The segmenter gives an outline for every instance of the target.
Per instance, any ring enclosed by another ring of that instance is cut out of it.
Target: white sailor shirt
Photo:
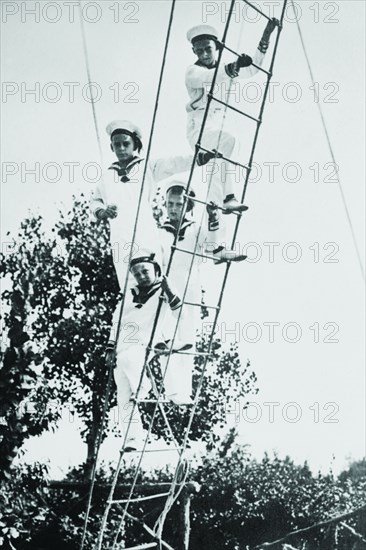
[[[188,113],[196,111],[200,111],[205,109],[207,101],[207,95],[210,91],[215,71],[216,65],[212,68],[208,68],[202,65],[198,61],[188,67],[185,76],[185,83],[190,99],[186,106],[186,110]],[[233,64],[225,65],[221,64],[218,70],[215,84],[219,85],[224,82],[228,82],[233,78],[238,76],[241,79],[246,79],[255,75],[259,70],[252,65],[240,69],[240,74],[233,69]],[[261,67],[265,54],[257,47],[253,60],[254,65]]]

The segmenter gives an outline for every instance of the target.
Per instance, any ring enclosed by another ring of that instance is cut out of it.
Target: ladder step
[[[228,263],[228,264],[232,262],[233,261],[238,261],[238,258],[235,259],[235,255],[231,258],[221,258],[198,253],[197,252],[195,253],[188,250],[177,247],[175,245],[171,245],[171,249],[172,249],[185,253],[192,255],[193,255],[215,261],[216,264]],[[246,259],[246,256],[240,259],[240,262],[242,259]]]
[[[172,404],[170,403],[172,402],[167,399],[158,400],[154,399],[138,399],[135,398],[130,400],[133,401],[136,403],[149,404],[147,403],[160,404]]]
[[[252,170],[251,169],[248,165],[244,165],[236,161],[224,156],[224,155],[220,153],[218,157],[236,166],[238,166],[248,171]],[[202,146],[203,145],[198,144],[196,145],[200,148],[199,149],[209,153],[215,154],[216,153],[212,150],[207,149]],[[192,200],[195,200],[193,197]],[[204,203],[202,204],[206,204],[208,203]]]
[[[202,356],[211,356],[212,354],[212,352],[200,352],[194,351],[196,352],[180,351],[176,351],[175,354],[180,355],[185,355]]]
[[[176,406],[176,404],[175,402],[169,399],[159,400],[159,401],[155,399],[143,399],[139,400],[133,399],[134,402],[137,403],[147,404],[152,403],[150,404],[169,405]],[[186,403],[185,406],[191,406],[192,403]]]
[[[113,499],[112,504],[122,504],[129,503],[146,501],[154,499],[161,498],[167,496],[169,496],[170,492],[164,492],[166,493],[161,493],[159,494],[142,497],[137,497],[129,499],[120,499],[114,500]]]
[[[261,121],[261,120],[248,114],[241,110],[219,99],[211,93],[207,94],[211,99],[228,108],[258,123],[262,122]]]
[[[171,353],[183,355],[204,356],[208,356],[212,355],[212,352],[204,352],[190,351],[186,351],[184,348],[180,350],[175,350]],[[155,351],[155,348],[152,348],[148,346],[146,347],[151,351]],[[167,349],[167,354],[161,354],[164,356],[168,354],[169,354],[170,347],[168,351]],[[145,401],[143,402],[149,402],[149,400]],[[192,345],[188,347],[192,348]]]
[[[212,256],[209,256],[205,254],[201,254],[197,252],[194,253],[194,252],[184,249],[177,247],[174,245],[172,245],[171,248],[178,251],[199,257],[205,258],[214,261],[218,259]]]
[[[182,453],[180,452],[184,449],[182,448],[173,447],[170,449],[145,449],[144,454],[146,453],[165,452],[175,452]],[[140,450],[132,450],[127,452],[129,453],[127,454],[137,453],[141,453],[144,451]]]
[[[270,20],[272,19],[263,12],[256,6],[247,0],[243,0],[244,2],[245,3],[250,6],[257,12],[262,16],[268,20]]]
[[[224,43],[220,41],[217,41],[221,46],[236,56],[239,56],[242,55],[233,50]],[[252,66],[258,69],[259,71],[264,73],[268,75],[266,76],[272,76],[272,74],[271,72],[266,70],[259,66],[254,63],[253,62],[251,66]]]
[[[218,310],[218,312],[221,308],[218,306],[210,306],[205,304],[199,303],[190,302],[186,301],[184,301],[183,300],[182,305],[189,305],[199,307],[205,307],[203,308]]]
[[[199,204],[203,204],[207,206],[211,206],[211,204],[201,200],[194,197],[192,197],[186,193],[182,195],[187,198],[193,202],[198,202]],[[222,206],[217,205],[219,204],[215,204],[215,209],[227,213],[225,208]],[[231,214],[236,214],[238,217],[240,214],[240,212],[231,212]],[[205,149],[202,147],[199,148],[202,149],[207,152],[212,152],[207,149]],[[221,155],[217,158],[221,158],[226,159]]]
[[[137,546],[125,548],[125,550],[143,550],[153,548],[157,548],[158,544],[159,543],[144,543],[142,544]]]

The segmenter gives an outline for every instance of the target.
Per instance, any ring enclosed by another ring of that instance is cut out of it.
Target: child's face
[[[167,195],[166,203],[167,215],[171,221],[179,221],[182,213],[184,203],[184,199],[183,194],[179,194],[169,191]]]
[[[215,63],[216,59],[217,52],[216,45],[215,41],[210,39],[204,39],[196,41],[193,47],[193,51],[198,58],[201,64],[209,68]]]
[[[119,161],[126,162],[133,158],[134,154],[134,142],[132,137],[126,134],[120,133],[122,134],[117,134],[112,137],[111,143],[112,149],[116,155]]]
[[[152,263],[148,262],[141,262],[131,267],[131,272],[135,279],[137,283],[140,287],[147,287],[152,285],[156,280],[157,276],[155,271],[155,267]]]

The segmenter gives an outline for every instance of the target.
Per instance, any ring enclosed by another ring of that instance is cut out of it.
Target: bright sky
[[[249,187],[246,201],[250,208],[243,221],[237,245],[247,249],[251,262],[232,267],[220,322],[220,337],[229,341],[231,330],[239,341],[243,361],[249,358],[259,380],[260,392],[245,415],[238,404],[240,441],[250,444],[255,457],[273,449],[300,462],[308,459],[313,469],[343,468],[349,458],[360,459],[365,453],[364,302],[363,281],[314,96],[292,11],[288,9],[276,62],[270,99],[267,105],[255,159],[259,166],[257,181]],[[2,81],[2,242],[6,247],[7,231],[14,233],[29,209],[39,209],[48,224],[52,224],[59,203],[69,204],[73,194],[81,190],[88,193],[96,176],[95,163],[100,163],[85,70],[77,2],[2,2]],[[362,251],[364,243],[364,89],[364,2],[345,0],[334,2],[297,2],[301,25],[320,96],[355,234]],[[96,105],[105,165],[113,160],[104,129],[112,118],[129,118],[141,126],[147,143],[171,2],[147,1],[136,2],[83,2],[92,80],[99,98]],[[228,2],[177,1],[152,153],[153,157],[188,154],[190,149],[185,137],[185,102],[184,70],[194,57],[184,35],[189,27],[204,21],[223,30]],[[85,450],[78,440],[75,424],[66,422],[58,433],[28,442],[28,459],[48,457],[55,468],[83,459]],[[265,24],[238,2],[227,43],[235,49],[253,54]],[[258,76],[238,89],[237,106],[257,112],[264,81]],[[280,1],[257,2],[267,14],[279,16]],[[246,141],[247,124],[231,116],[231,122]],[[109,448],[104,448],[103,457],[111,459]],[[228,414],[228,425],[234,420],[234,414]]]

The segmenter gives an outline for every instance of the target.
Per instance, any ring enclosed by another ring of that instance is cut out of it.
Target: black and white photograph
[[[13,550],[366,550],[365,212],[365,3],[361,0],[1,0],[1,208],[0,549]]]

